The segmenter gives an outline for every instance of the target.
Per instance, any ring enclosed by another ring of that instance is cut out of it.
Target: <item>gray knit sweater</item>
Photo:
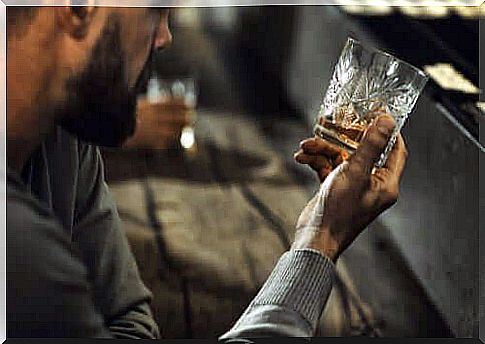
[[[243,314],[230,331],[221,336],[220,340],[229,340],[237,338],[266,337],[273,336],[310,337],[314,335],[318,321],[325,306],[332,287],[334,268],[332,261],[315,250],[306,249],[289,251],[283,254],[279,261],[260,291]]]

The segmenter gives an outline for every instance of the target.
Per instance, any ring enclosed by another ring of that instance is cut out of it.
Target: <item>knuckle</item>
[[[372,179],[370,175],[363,170],[361,169],[354,169],[353,173],[349,176],[349,183],[352,185],[361,189],[369,190],[372,189]]]
[[[383,135],[374,132],[368,137],[365,143],[366,146],[369,154],[374,154],[377,150],[381,150],[386,144],[387,142],[387,138]]]
[[[361,168],[363,164],[359,156],[354,156],[351,162],[348,166],[348,174],[352,176],[353,178],[357,178],[359,176],[363,173]]]
[[[371,135],[370,139],[373,146],[378,147],[384,147],[386,144],[388,140],[388,136],[380,132],[376,133],[378,134],[372,135]]]
[[[399,192],[398,188],[394,187],[388,187],[390,188],[386,188],[382,193],[382,197],[383,203],[390,206],[396,203],[399,197]]]
[[[409,156],[409,151],[405,146],[403,149],[403,155],[406,160]]]

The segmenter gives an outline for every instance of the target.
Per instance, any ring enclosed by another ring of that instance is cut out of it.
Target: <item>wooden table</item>
[[[283,252],[288,249],[294,234],[294,226],[301,211],[311,196],[292,179],[284,163],[267,142],[253,119],[243,114],[229,115],[200,111],[196,128],[197,154],[189,155],[174,151],[139,150],[105,151],[107,177],[143,278],[154,294],[153,310],[164,338],[215,338],[228,330],[260,288]],[[324,335],[342,335],[348,331],[344,310],[338,292],[333,292],[323,318],[320,333]]]

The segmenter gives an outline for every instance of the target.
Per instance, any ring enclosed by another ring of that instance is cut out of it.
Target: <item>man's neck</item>
[[[8,166],[18,172],[21,171],[33,153],[40,145],[45,138],[47,134],[53,130],[55,126],[53,122],[49,123],[42,121],[41,117],[33,112],[29,115],[24,112],[23,116],[17,111],[12,111],[7,118],[7,160]]]

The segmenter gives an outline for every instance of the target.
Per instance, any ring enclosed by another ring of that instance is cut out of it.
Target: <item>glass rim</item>
[[[182,83],[187,89],[187,87],[196,94],[198,94],[200,89],[199,88],[198,82],[196,78],[187,77],[183,77],[165,78],[157,77],[156,79],[158,83],[159,87],[159,89],[164,89],[168,87],[172,87],[175,83],[179,82]]]
[[[177,77],[169,78],[159,77],[154,78],[160,83],[167,84],[172,84],[177,82],[181,82],[187,84],[192,84],[197,85],[197,80],[196,78],[186,77]]]
[[[347,41],[347,45],[349,42],[356,43],[366,50],[373,52],[376,52],[383,55],[387,56],[408,67],[412,69],[413,70],[427,81],[429,77],[423,70],[415,66],[410,63],[403,60],[389,53],[377,48],[371,46],[367,46],[365,45],[360,41],[354,38],[348,36]]]

